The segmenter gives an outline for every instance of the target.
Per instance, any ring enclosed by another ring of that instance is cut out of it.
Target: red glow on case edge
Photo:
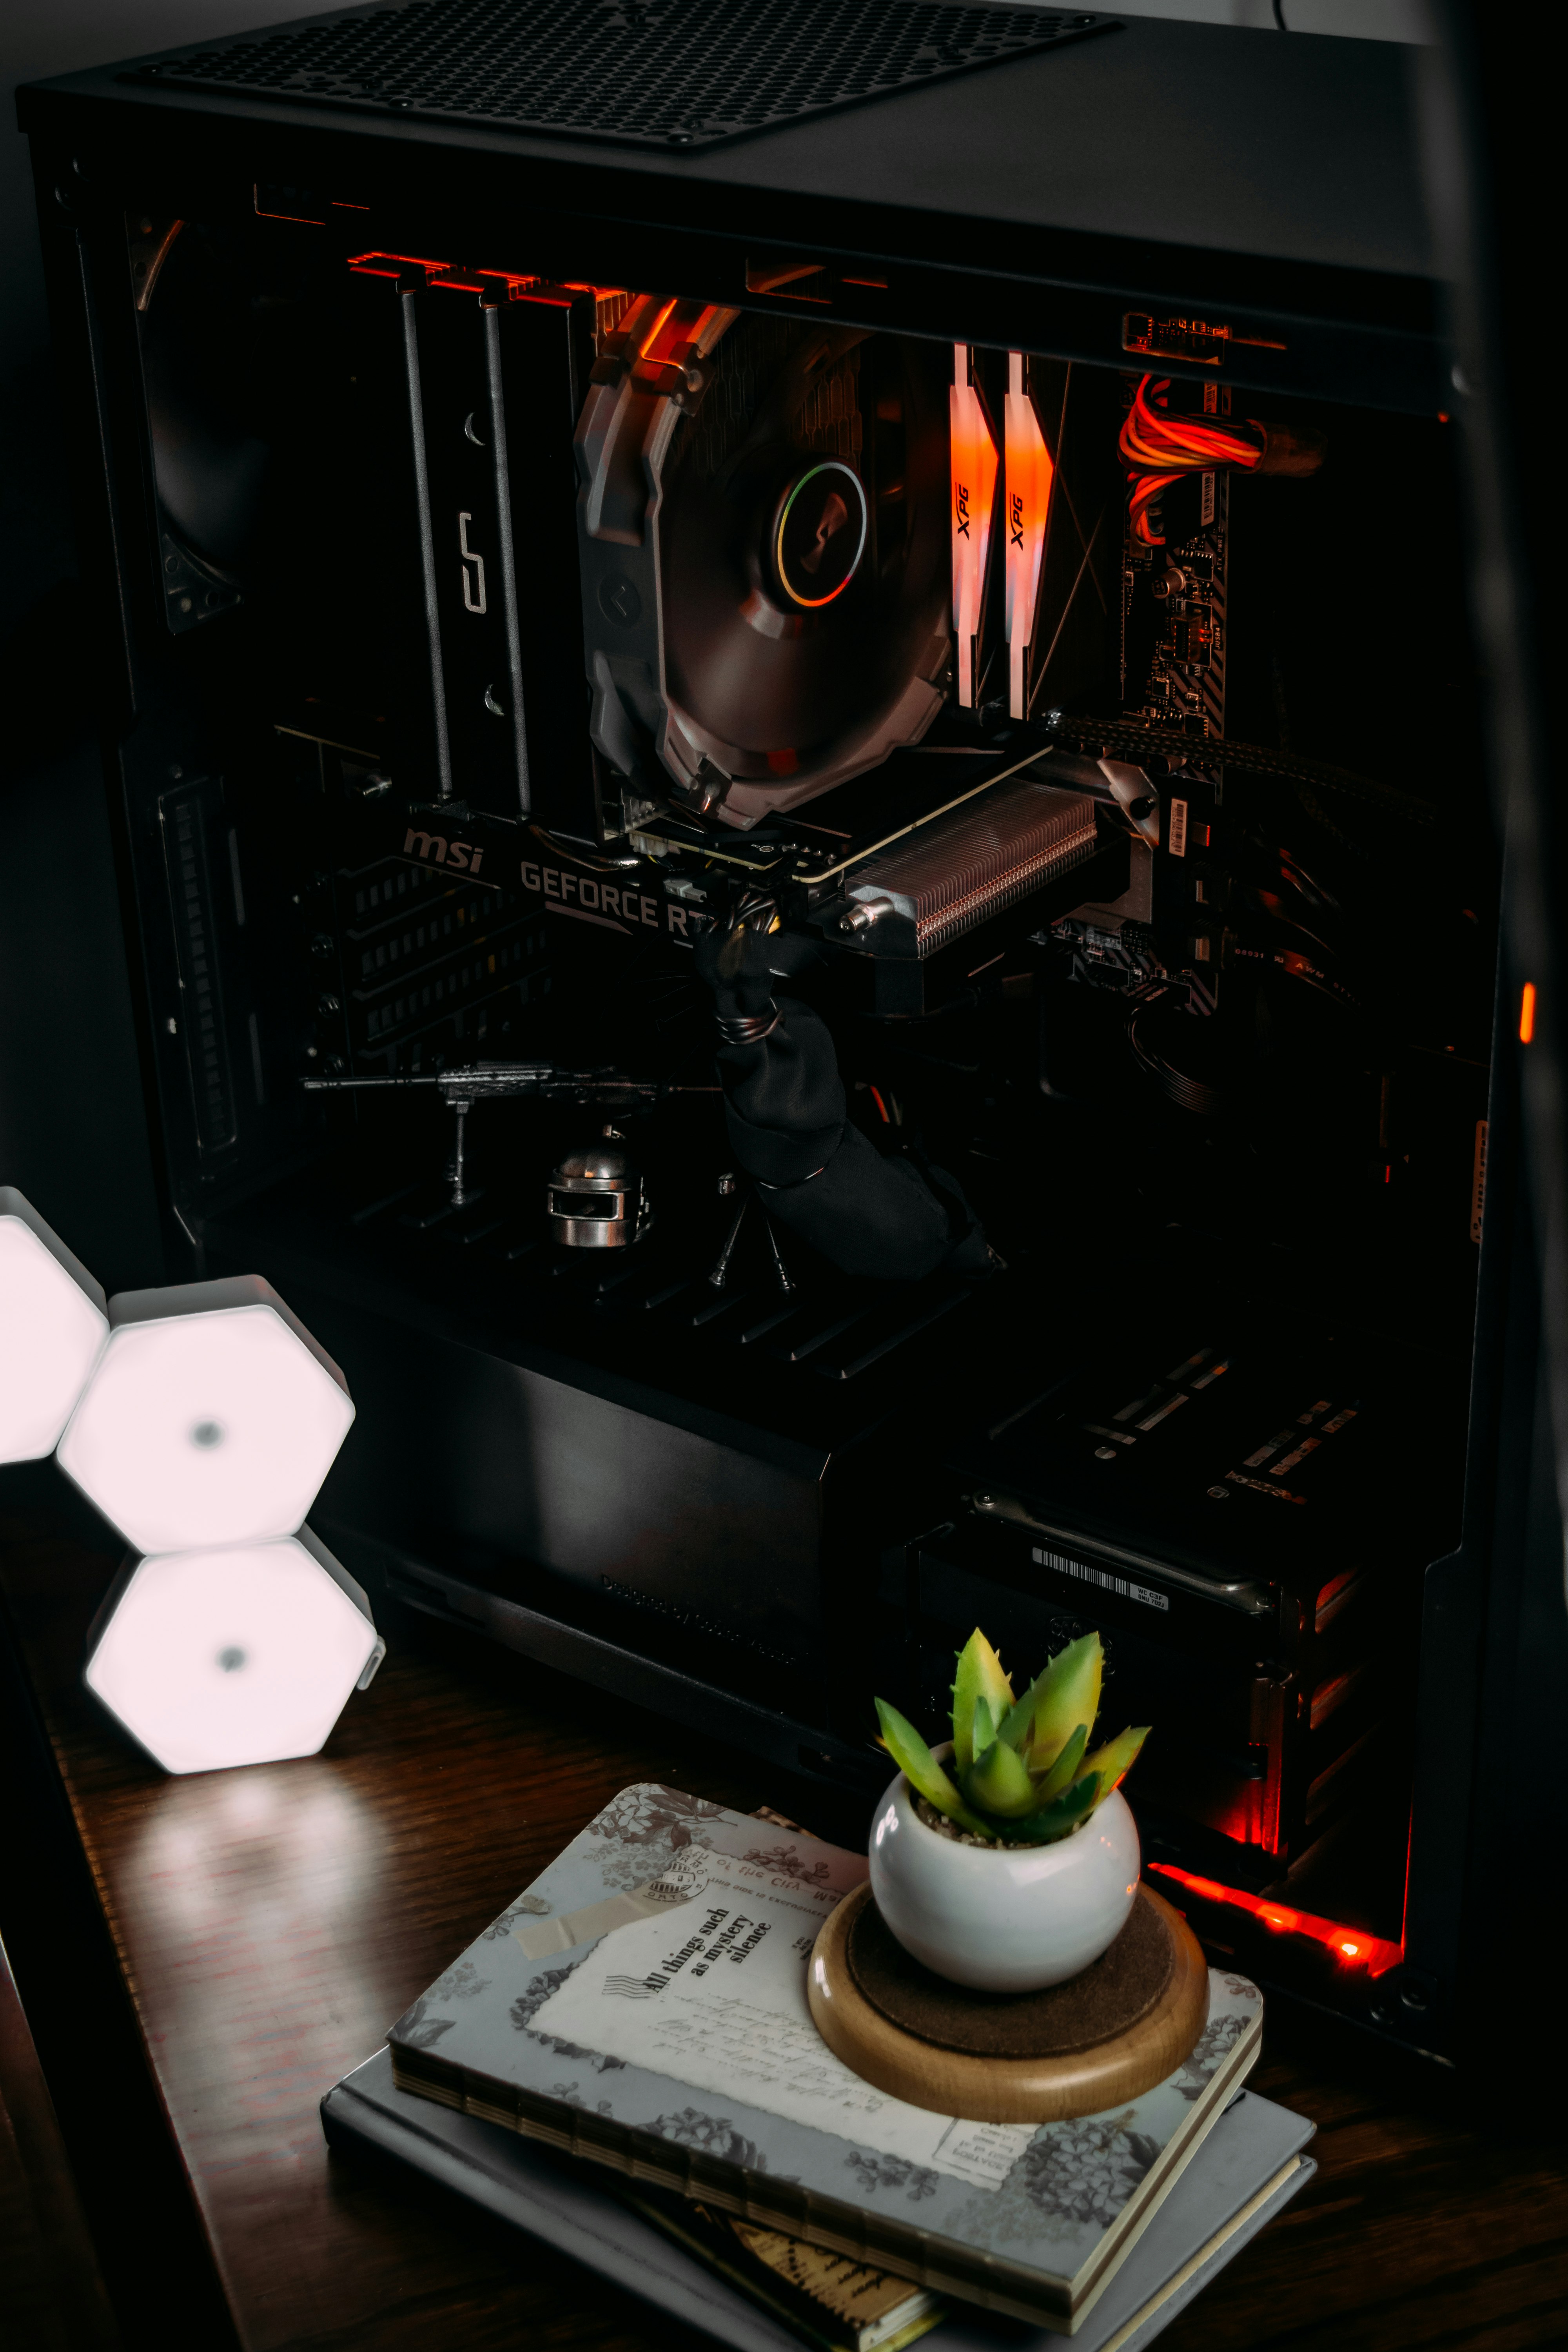
[[[475,293],[504,288],[509,299],[526,295],[537,289],[543,292],[551,284],[534,273],[478,268],[466,270],[446,260],[374,250],[348,257],[348,268],[356,274],[378,276],[396,279],[411,272],[424,271],[428,287]],[[599,300],[619,297],[626,289],[591,287],[572,282],[553,291],[591,293]],[[668,310],[655,324],[661,324]]]
[[[1276,1934],[1304,1936],[1329,1948],[1342,1961],[1376,1978],[1404,1960],[1403,1945],[1196,1875],[1171,1864],[1150,1864],[1150,1871],[1173,1881],[1204,1900],[1241,1909]]]

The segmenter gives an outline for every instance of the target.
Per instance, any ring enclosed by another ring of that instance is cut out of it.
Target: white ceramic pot
[[[1089,1966],[1113,1941],[1130,1914],[1140,1875],[1141,1852],[1134,1819],[1120,1792],[1114,1792],[1069,1836],[1050,1845],[994,1849],[966,1845],[942,1836],[919,1817],[913,1790],[901,1773],[889,1787],[873,1824],[869,1850],[869,1883],[879,1910],[893,1936],[923,1965],[952,1981],[997,1993],[1037,1990],[1069,1979]]]

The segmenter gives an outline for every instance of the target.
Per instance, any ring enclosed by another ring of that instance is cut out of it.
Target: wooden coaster
[[[950,1983],[917,1963],[891,1937],[863,1885],[837,1906],[819,1932],[807,1980],[812,2015],[828,2047],[862,2079],[907,2103],[947,2115],[995,2123],[1046,2122],[1110,2109],[1141,2095],[1174,2071],[1195,2045],[1208,2016],[1208,1977],[1200,1948],[1183,1917],[1143,1884],[1127,1924],[1108,1951],[1077,1978],[1040,1993],[995,1996]]]
[[[889,2023],[942,2050],[984,2058],[1035,2060],[1063,2058],[1091,2049],[1127,2032],[1160,2003],[1175,1970],[1175,1947],[1153,1906],[1135,1901],[1121,1931],[1106,1952],[1076,1978],[1038,1992],[997,1996],[953,1985],[920,1964],[893,1937],[873,1901],[862,1901],[849,1925],[845,1943],[848,1969],[859,1992]]]

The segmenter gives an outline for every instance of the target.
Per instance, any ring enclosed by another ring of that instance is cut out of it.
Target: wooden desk
[[[490,1666],[479,1653],[434,1655],[400,1638],[370,1693],[353,1699],[323,1755],[308,1762],[166,1780],[108,1724],[79,1683],[84,1630],[112,1563],[34,1524],[13,1531],[3,1575],[25,1659],[238,2343],[247,2351],[480,2352],[523,2344],[590,2352],[674,2352],[677,2333],[552,2255],[405,2181],[362,2173],[326,2154],[316,2106],[326,2087],[378,2046],[387,2024],[619,1787],[658,1778],[742,1809],[809,1802],[750,1767],[563,1680]],[[1339,2046],[1327,2065],[1277,2030],[1254,2084],[1316,2119],[1319,2179],[1163,2340],[1169,2352],[1389,2352],[1560,2345],[1568,2339],[1568,2164],[1540,2147],[1489,2141],[1445,2112],[1452,2088],[1392,2095],[1373,2055]]]

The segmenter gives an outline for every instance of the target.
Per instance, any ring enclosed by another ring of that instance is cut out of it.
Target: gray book
[[[828,2053],[808,2014],[805,1971],[822,1919],[867,1874],[865,1858],[651,1783],[625,1790],[392,2028],[388,2037],[396,2086],[993,2311],[1070,2330],[1089,2311],[1257,2057],[1262,1998],[1245,1978],[1211,1970],[1208,2021],[1195,2050],[1167,2080],[1114,2112],[1038,2126],[986,2125],[910,2106],[870,2087]]]
[[[672,2322],[738,2352],[799,2352],[799,2338],[615,2196],[605,2175],[525,2141],[508,2129],[397,2090],[385,2050],[338,2083],[321,2103],[329,2143],[344,2153],[395,2159],[623,2290],[637,2294]],[[1072,2352],[1141,2352],[1312,2178],[1316,2166],[1301,2153],[1314,2128],[1308,2121],[1246,2091],[1236,2096],[1150,2221],[1094,2309],[1071,2336]],[[955,2309],[921,2345],[945,2352],[1066,2352],[1068,2336],[967,2309]]]

